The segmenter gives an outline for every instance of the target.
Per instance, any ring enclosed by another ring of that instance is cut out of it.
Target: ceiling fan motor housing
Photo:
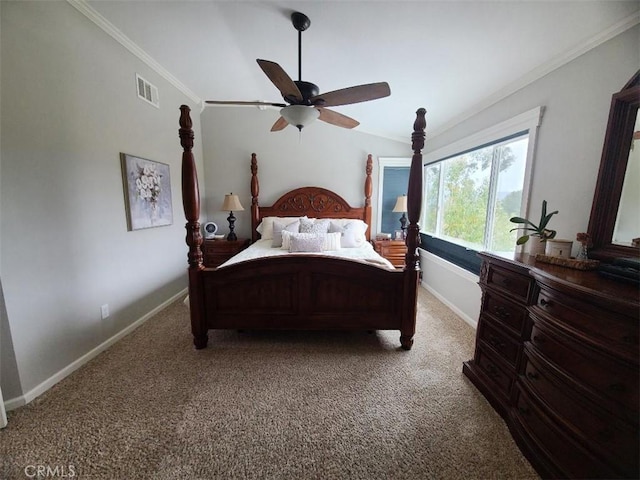
[[[299,105],[311,105],[310,99],[320,94],[319,87],[311,82],[301,81],[299,80],[294,82],[298,88],[302,96],[302,102],[298,99],[291,97],[287,96],[283,97],[286,101],[292,104]],[[313,104],[320,106],[317,101]]]

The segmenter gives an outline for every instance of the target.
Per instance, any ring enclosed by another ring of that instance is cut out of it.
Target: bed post
[[[259,204],[258,200],[259,190],[259,183],[257,174],[258,170],[256,153],[252,153],[251,158],[251,171],[252,175],[250,184],[252,200],[251,201],[251,226],[252,230],[251,232],[252,244],[258,240],[258,233],[256,229],[260,221],[259,214]]]
[[[367,240],[370,240],[371,232],[371,225],[372,209],[371,204],[372,188],[372,176],[373,164],[372,155],[368,154],[366,165],[366,176],[364,188],[365,197],[364,212],[364,220],[368,227],[366,232],[366,236]]]
[[[424,146],[426,122],[425,117],[426,111],[423,107],[416,111],[416,119],[414,123],[412,137],[412,145],[413,155],[411,164],[407,194],[407,211],[409,223],[406,240],[407,252],[405,259],[405,295],[403,303],[404,307],[400,340],[403,348],[407,350],[411,348],[415,331],[417,308],[417,292],[419,280],[419,259],[417,249],[419,242],[419,228],[418,221],[421,213],[423,168],[422,161],[422,150]]]
[[[193,154],[194,134],[192,127],[192,121],[190,117],[190,108],[183,104],[180,108],[181,113],[179,122],[180,126],[179,135],[183,149],[182,162],[182,196],[184,213],[187,220],[185,227],[187,231],[186,242],[189,247],[188,258],[188,270],[190,313],[194,344],[197,349],[205,348],[207,344],[207,328],[204,321],[204,314],[202,308],[202,286],[200,280],[200,272],[203,268],[203,255],[200,247],[203,241],[199,223],[200,209],[200,200],[197,173]]]

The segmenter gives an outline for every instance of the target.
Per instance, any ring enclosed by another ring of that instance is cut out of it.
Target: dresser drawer
[[[538,451],[543,452],[549,459],[553,459],[554,466],[562,471],[562,478],[617,478],[621,477],[613,469],[594,456],[556,426],[555,422],[546,416],[538,404],[522,389],[518,388],[514,416],[528,434],[529,440],[535,442]]]
[[[531,309],[539,315],[543,315],[559,325],[564,325],[585,335],[596,344],[617,354],[627,352],[632,359],[637,359],[639,344],[639,326],[637,310],[633,318],[615,314],[607,311],[593,304],[589,305],[585,304],[553,290],[542,287],[539,293],[536,305]]]
[[[496,388],[496,393],[505,398],[510,397],[511,388],[515,379],[515,373],[509,373],[499,362],[493,359],[491,354],[486,351],[483,347],[476,348],[476,354],[475,361],[478,366],[487,379],[488,379],[493,383]]]
[[[499,326],[494,324],[489,320],[485,318],[479,322],[478,333],[478,340],[486,344],[511,365],[515,368],[519,350],[519,343],[513,339],[511,335],[504,331]]]
[[[638,451],[639,445],[636,431],[629,425],[613,417],[593,404],[581,398],[565,394],[567,387],[550,373],[553,369],[544,360],[536,356],[534,352],[526,350],[524,356],[524,381],[530,390],[543,400],[557,418],[559,423],[567,423],[581,441],[613,465],[629,465],[630,471],[626,474],[631,475],[638,470]]]
[[[511,329],[514,335],[521,337],[524,327],[526,323],[526,319],[528,314],[526,308],[508,300],[492,291],[486,290],[483,296],[482,312],[490,317],[495,321]]]
[[[605,355],[581,345],[573,338],[567,336],[560,331],[542,323],[534,317],[534,325],[532,329],[531,342],[539,353],[564,374],[584,384],[610,400],[627,408],[632,412],[637,412],[639,399],[639,383],[637,373],[637,369],[625,363],[616,361]],[[635,420],[637,422],[637,414]]]
[[[532,279],[527,275],[520,274],[510,270],[494,264],[489,264],[486,279],[487,286],[496,288],[505,292],[509,296],[524,303],[528,303],[534,283]]]

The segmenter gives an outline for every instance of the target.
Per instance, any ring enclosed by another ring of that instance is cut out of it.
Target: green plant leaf
[[[516,227],[510,230],[511,231],[522,230],[526,232],[528,231],[533,232],[539,233],[537,229],[538,228],[524,227]]]
[[[536,231],[538,228],[537,226],[527,219],[520,217],[512,217],[510,220],[510,222],[514,223],[523,224],[528,224],[532,226]]]
[[[549,221],[553,215],[558,213],[557,209],[556,211],[550,213],[541,219],[541,222],[539,226],[540,230],[544,230]]]
[[[525,243],[529,240],[529,235],[524,235],[519,238],[518,238],[516,243],[517,245],[521,245]]]

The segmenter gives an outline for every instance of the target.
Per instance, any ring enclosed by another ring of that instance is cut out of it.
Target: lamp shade
[[[223,203],[221,207],[221,211],[243,211],[244,209],[241,204],[237,195],[233,194],[226,194]]]
[[[402,195],[397,197],[397,200],[395,205],[392,211],[395,212],[406,212],[407,210],[407,197],[406,195]]]
[[[300,130],[306,126],[317,120],[320,114],[319,110],[316,108],[311,106],[295,105],[291,105],[281,109],[280,114],[289,124],[295,126]]]

